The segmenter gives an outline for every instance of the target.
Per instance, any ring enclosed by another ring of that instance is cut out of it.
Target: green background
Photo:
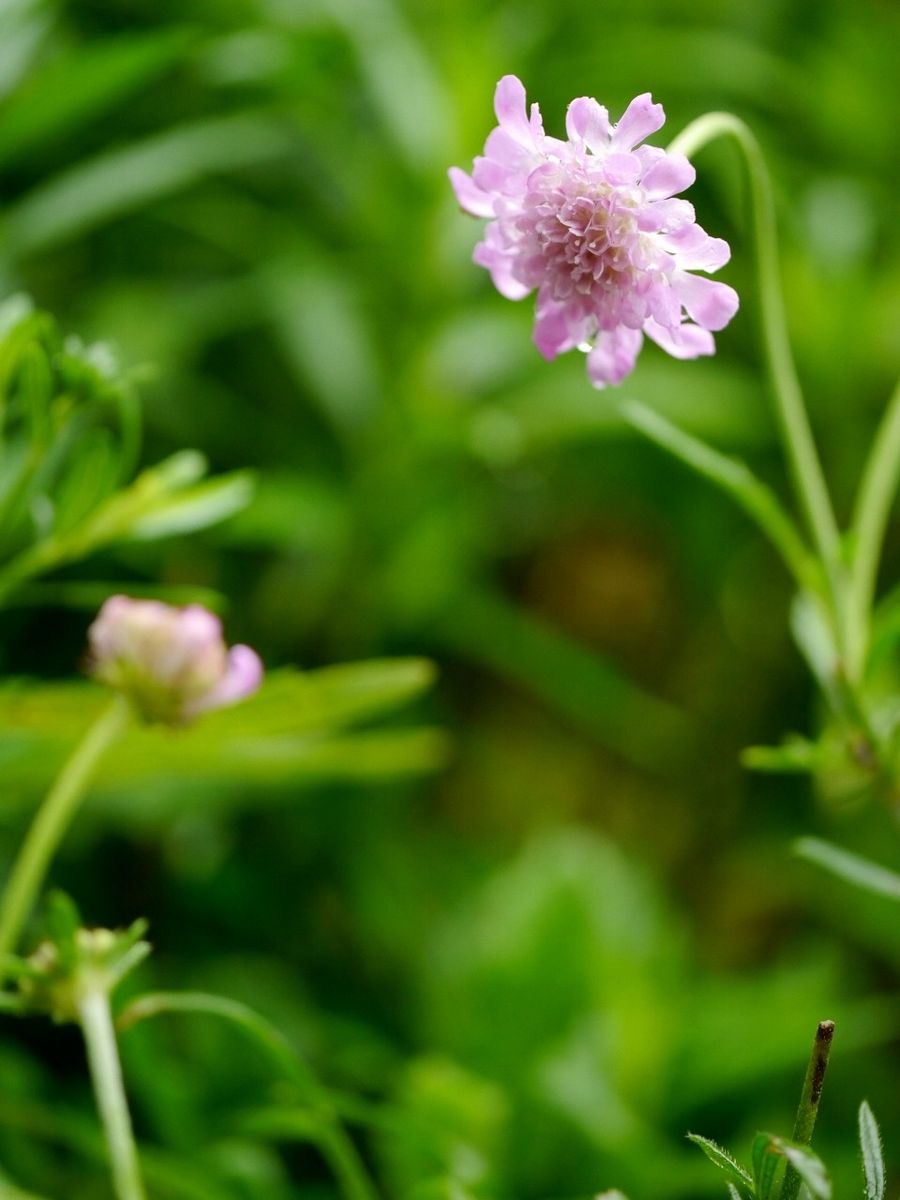
[[[450,732],[454,752],[444,771],[372,783],[244,783],[221,794],[175,777],[115,788],[79,822],[54,873],[94,922],[116,925],[147,915],[157,952],[142,977],[164,987],[204,987],[250,1001],[291,1035],[327,1081],[376,1105],[359,1139],[390,1193],[564,1198],[618,1186],[635,1200],[724,1194],[714,1171],[682,1137],[691,1128],[746,1154],[756,1128],[788,1132],[815,1021],[834,1016],[839,1026],[817,1143],[845,1196],[857,1188],[853,1129],[863,1095],[879,1114],[894,1171],[900,1168],[898,920],[886,901],[865,898],[790,857],[790,839],[811,831],[896,864],[897,828],[879,809],[820,794],[806,780],[747,775],[737,760],[743,747],[818,727],[813,691],[787,633],[788,581],[755,530],[711,489],[628,431],[616,413],[623,395],[644,401],[788,489],[761,369],[743,177],[731,146],[703,150],[692,195],[702,225],[734,248],[722,277],[739,289],[743,306],[710,359],[677,364],[651,346],[619,392],[591,390],[580,354],[546,365],[530,343],[531,302],[507,303],[469,258],[481,226],[457,211],[445,168],[469,165],[492,125],[491,92],[501,74],[518,73],[557,136],[571,97],[593,94],[616,115],[646,90],[666,106],[668,136],[712,108],[740,113],[759,135],[775,178],[790,329],[838,510],[844,516],[898,360],[896,65],[900,12],[891,2],[763,3],[414,0],[0,0],[0,294],[26,292],[82,338],[109,342],[122,364],[142,370],[146,463],[186,446],[203,449],[216,469],[254,468],[259,488],[249,509],[210,532],[99,557],[56,578],[195,584],[225,593],[229,637],[256,645],[269,665],[307,668],[376,656],[431,656],[440,677],[416,716]],[[140,1137],[186,1160],[207,1196],[273,1200],[334,1190],[315,1155],[285,1137],[250,1137],[240,1115],[266,1099],[267,1076],[230,1030],[180,1017],[122,1038]],[[92,1126],[77,1035],[33,1023],[3,1031],[0,1160],[21,1185],[52,1196],[107,1197],[104,1175],[40,1122]],[[48,603],[3,614],[2,671],[61,679],[77,672],[91,611]],[[13,853],[37,779],[1,812],[4,855]],[[900,545],[891,531],[884,584],[893,582]]]

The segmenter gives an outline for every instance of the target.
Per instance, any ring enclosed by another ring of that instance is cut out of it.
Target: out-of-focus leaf
[[[211,479],[157,503],[146,516],[140,517],[132,524],[127,536],[131,540],[143,541],[187,533],[216,524],[244,508],[252,498],[255,486],[255,477],[252,472],[242,471]]]
[[[73,167],[24,198],[8,213],[5,237],[7,251],[18,256],[46,250],[69,238],[192,185],[213,172],[236,170],[289,153],[292,143],[284,131],[267,118],[243,115],[207,119],[153,136],[141,143],[111,151],[89,162]]]
[[[347,731],[348,727],[379,717],[413,700],[434,678],[430,664],[421,660],[385,660],[346,665],[302,674],[285,670],[270,674],[260,692],[238,706],[205,715],[194,727],[181,731],[134,725],[105,758],[98,775],[98,787],[105,790],[140,786],[141,796],[121,805],[113,792],[114,813],[129,822],[154,822],[169,818],[183,807],[183,788],[150,789],[154,779],[191,781],[195,807],[226,808],[237,802],[236,786],[339,780],[363,782],[434,771],[446,763],[449,749],[444,733],[428,728]],[[0,697],[0,755],[8,788],[34,786],[49,778],[78,737],[107,702],[104,690],[88,684],[49,686],[9,685]]]
[[[126,582],[86,583],[36,583],[22,587],[12,598],[11,603],[25,607],[55,607],[75,609],[95,613],[111,595],[126,594],[133,598],[157,599],[173,605],[181,606],[199,604],[217,613],[224,613],[227,607],[227,599],[222,593],[203,586],[187,584],[146,584],[130,580]]]
[[[811,837],[804,837],[794,842],[794,851],[800,857],[817,864],[836,876],[865,890],[900,902],[900,875],[884,867],[841,849],[825,841]]]
[[[174,28],[145,34],[125,36],[85,46],[31,74],[26,84],[0,107],[0,166],[51,141],[70,134],[80,125],[98,116],[169,68],[183,53],[189,42],[189,34]]]
[[[824,693],[830,700],[834,709],[840,712],[841,702],[837,692],[838,660],[833,637],[820,602],[808,592],[800,592],[795,598],[791,613],[791,629],[796,643]]]
[[[28,70],[52,24],[52,10],[46,0],[5,0],[0,7],[0,97],[9,93]]]
[[[790,735],[780,746],[754,746],[746,748],[741,755],[741,763],[749,769],[762,772],[779,773],[813,773],[821,766],[825,753],[822,746],[798,735]]]
[[[696,732],[689,715],[670,703],[648,694],[606,661],[497,595],[471,588],[448,605],[438,629],[443,642],[525,686],[571,718],[613,750],[633,762],[654,769],[688,752]]]

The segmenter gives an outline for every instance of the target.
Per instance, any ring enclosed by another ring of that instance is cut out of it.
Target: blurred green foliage
[[[593,93],[614,112],[646,89],[665,104],[670,134],[707,109],[736,110],[758,131],[776,179],[791,332],[839,510],[845,507],[897,364],[900,292],[895,194],[900,148],[891,111],[900,11],[878,0],[769,3],[547,0],[0,0],[0,293],[29,295],[88,341],[109,342],[143,399],[143,470],[196,446],[219,478],[257,481],[253,501],[223,524],[192,532],[164,522],[153,539],[91,538],[12,593],[0,621],[3,672],[44,676],[39,690],[4,689],[4,859],[94,696],[73,681],[91,611],[111,586],[222,599],[230,634],[257,645],[272,667],[307,668],[370,657],[426,655],[439,663],[440,683],[418,714],[454,737],[453,764],[425,782],[405,775],[443,756],[436,735],[381,725],[378,737],[348,728],[368,713],[341,709],[309,730],[291,690],[331,686],[328,672],[279,675],[272,696],[211,720],[196,742],[125,744],[54,871],[92,921],[121,925],[146,915],[157,950],[144,981],[235,996],[270,1017],[345,1101],[361,1145],[394,1195],[578,1197],[615,1184],[635,1199],[722,1194],[714,1173],[683,1137],[689,1127],[737,1147],[761,1127],[788,1131],[811,1028],[826,1015],[839,1024],[819,1136],[841,1190],[858,1188],[853,1125],[863,1095],[879,1115],[894,1172],[898,1162],[898,935],[894,909],[791,859],[790,838],[816,832],[896,866],[896,828],[889,814],[812,797],[805,781],[746,777],[737,762],[743,746],[817,728],[809,684],[787,636],[788,583],[755,532],[710,489],[629,433],[610,394],[591,391],[578,356],[544,365],[529,342],[530,306],[505,303],[468,259],[478,227],[457,213],[444,171],[481,150],[496,78],[518,72],[555,133],[572,96]],[[186,1016],[146,1023],[122,1036],[127,1074],[153,1195],[250,1200],[334,1189],[264,1064],[243,1051],[229,1027]],[[703,226],[731,241],[743,308],[712,360],[674,364],[650,349],[623,390],[724,450],[736,449],[778,489],[784,482],[759,365],[741,172],[729,146],[704,151],[693,195]],[[26,1194],[108,1196],[76,1036],[24,1026],[0,1048],[0,1165]],[[17,477],[19,525],[2,527],[4,565],[64,495],[80,521],[129,473],[128,404],[118,393],[40,419],[67,423],[80,449]],[[285,758],[253,764],[234,743],[284,718]],[[420,665],[385,667],[399,700],[416,698]],[[13,447],[33,414],[12,410],[6,435]]]

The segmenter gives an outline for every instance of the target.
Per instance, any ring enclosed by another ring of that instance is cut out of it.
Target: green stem
[[[835,604],[838,631],[841,627],[842,581],[840,536],[792,357],[779,275],[776,224],[771,184],[761,148],[750,128],[733,114],[713,112],[691,123],[671,144],[668,151],[691,155],[723,134],[735,138],[748,169],[752,206],[764,351],[772,382],[779,424],[796,491],[815,544],[829,578]]]
[[[329,1097],[304,1062],[276,1027],[250,1007],[238,1001],[204,993],[157,992],[148,994],[133,1001],[118,1017],[118,1027],[123,1030],[146,1018],[170,1012],[199,1013],[221,1017],[238,1026],[262,1048],[277,1069],[293,1082],[322,1123],[315,1136],[315,1142],[339,1182],[346,1200],[378,1200],[378,1193],[354,1144],[341,1122]]]
[[[726,492],[737,503],[768,537],[801,589],[816,593],[821,591],[821,572],[796,527],[772,491],[751,472],[743,462],[720,453],[671,423],[652,409],[636,401],[626,401],[621,408],[624,419],[651,441],[665,449]]]
[[[106,991],[98,987],[86,989],[78,1001],[78,1014],[85,1041],[92,1082],[107,1145],[117,1200],[146,1200],[123,1081],[108,995]]]
[[[96,767],[104,752],[124,730],[129,719],[129,708],[124,698],[116,697],[91,728],[64,766],[38,812],[16,860],[0,901],[0,960],[14,951],[41,887],[51,861],[76,812]]]
[[[898,382],[889,402],[864,469],[855,505],[852,526],[854,537],[851,582],[850,617],[851,643],[848,668],[856,679],[862,672],[868,651],[871,611],[874,598],[879,564],[889,514],[900,476],[900,382]]]
[[[791,1141],[802,1146],[810,1146],[816,1120],[835,1027],[834,1022],[829,1020],[819,1023],[808,1065]],[[797,1200],[801,1181],[800,1177],[794,1168],[788,1164],[781,1191],[781,1200]]]

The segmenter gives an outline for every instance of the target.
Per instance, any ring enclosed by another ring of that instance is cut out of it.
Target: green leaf
[[[778,746],[749,746],[741,752],[741,763],[745,768],[763,773],[794,773],[798,774],[813,773],[820,767],[823,759],[823,750],[820,745],[799,735],[791,734]]]
[[[785,1163],[796,1172],[814,1200],[831,1200],[832,1190],[830,1179],[823,1163],[808,1147],[771,1134],[761,1133],[755,1139],[753,1145],[753,1160],[758,1200],[770,1200],[778,1194],[775,1186],[780,1164]]]
[[[69,54],[32,73],[27,82],[12,95],[0,111],[0,163],[4,164],[65,135],[113,107],[128,94],[144,86],[175,63],[183,53],[189,36],[176,28],[154,33],[121,37],[79,46],[77,52]]]
[[[217,477],[159,502],[145,515],[137,519],[131,526],[127,535],[129,540],[150,540],[193,532],[224,520],[245,507],[252,498],[256,480],[252,472],[241,471]]]
[[[880,1133],[876,1120],[868,1103],[863,1100],[859,1112],[859,1137],[866,1193],[866,1200],[884,1200],[885,1190],[885,1172]]]
[[[770,1134],[759,1133],[754,1140],[752,1148],[752,1158],[756,1197],[760,1200],[772,1200],[775,1189],[775,1180],[784,1161],[778,1146],[779,1139]]]
[[[834,709],[840,712],[841,702],[837,691],[838,669],[838,658],[833,635],[826,616],[818,599],[808,592],[802,591],[795,597],[791,611],[790,626],[795,641],[823,692],[830,700]]]
[[[699,1146],[706,1156],[712,1162],[724,1173],[731,1184],[745,1191],[751,1198],[754,1193],[754,1186],[752,1177],[733,1157],[729,1152],[711,1140],[696,1134],[688,1133],[688,1140]]]
[[[795,1144],[782,1139],[776,1139],[779,1151],[800,1177],[814,1200],[831,1200],[832,1192],[832,1185],[824,1164],[808,1147]]]
[[[896,901],[900,901],[900,875],[884,867],[841,849],[823,840],[805,836],[795,842],[793,848],[797,855],[824,868],[834,875],[863,889]]]
[[[434,679],[433,667],[423,660],[377,660],[308,672],[280,671],[269,673],[260,692],[237,706],[207,714],[188,729],[179,732],[135,724],[108,753],[98,775],[98,786],[111,803],[106,813],[132,824],[158,824],[176,815],[183,800],[183,789],[153,787],[162,778],[196,781],[192,803],[198,812],[204,805],[218,809],[288,797],[241,786],[342,780],[350,783],[394,779],[440,769],[449,759],[448,739],[442,731],[426,727],[352,730],[354,726],[386,715],[417,697]],[[30,685],[17,682],[0,689],[0,753],[7,796],[45,784],[92,717],[108,702],[106,690],[90,684]],[[209,789],[197,787],[199,781],[209,781]]]
[[[211,173],[232,171],[287,154],[293,145],[283,130],[269,119],[244,114],[202,120],[157,134],[141,142],[112,151],[71,168],[37,188],[8,212],[4,239],[7,251],[21,257],[46,250],[89,230],[191,186]]]

